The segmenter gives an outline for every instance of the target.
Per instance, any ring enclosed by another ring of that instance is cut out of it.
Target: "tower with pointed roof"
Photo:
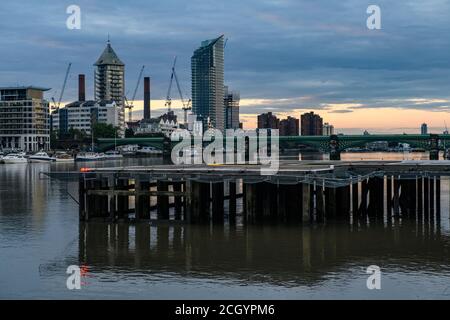
[[[95,100],[100,101],[114,101],[119,108],[124,109],[124,104],[125,82],[124,76],[125,70],[125,65],[119,58],[113,49],[108,37],[107,45],[103,52],[94,65],[95,67]],[[121,134],[125,131],[125,121],[124,117],[120,119],[121,127]],[[121,115],[124,114],[122,111]]]
[[[197,115],[199,119],[203,121],[203,126],[206,131],[208,124],[222,131],[225,129],[225,116],[224,93],[224,35],[212,40],[207,40],[202,42],[200,47],[195,51],[191,59],[192,79],[192,107],[193,113]]]

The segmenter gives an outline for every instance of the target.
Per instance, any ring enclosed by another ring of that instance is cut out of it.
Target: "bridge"
[[[342,135],[320,136],[279,136],[280,145],[280,149],[285,149],[294,148],[300,146],[306,146],[321,152],[330,154],[330,159],[339,161],[341,152],[349,148],[363,147],[368,143],[382,141],[398,143],[405,143],[414,148],[420,148],[430,152],[430,160],[438,160],[439,154],[439,150],[445,150],[447,145],[450,147],[450,134],[428,134],[424,135],[418,134],[397,134],[383,135],[372,134],[368,135]],[[162,137],[144,138],[132,137],[134,138],[114,139],[97,139],[98,148],[102,151],[106,151],[112,149],[116,146],[130,145],[149,146],[168,152],[170,151],[176,142],[171,142],[170,139]]]

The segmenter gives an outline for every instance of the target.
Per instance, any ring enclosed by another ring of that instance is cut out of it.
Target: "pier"
[[[81,221],[133,222],[157,220],[194,224],[209,223],[217,224],[308,223],[323,223],[334,220],[356,223],[372,221],[389,222],[398,219],[409,219],[424,223],[440,220],[441,182],[450,176],[450,161],[374,161],[370,162],[316,161],[283,161],[277,174],[270,176],[261,176],[259,166],[245,165],[241,166],[225,165],[126,167],[94,169],[79,173],[49,174],[54,176],[69,175],[79,180],[79,216]]]

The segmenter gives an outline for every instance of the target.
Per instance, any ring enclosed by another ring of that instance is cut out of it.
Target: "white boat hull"
[[[27,163],[27,159],[2,159],[2,162],[5,164],[25,164]]]
[[[72,158],[65,159],[61,158],[60,160],[60,158],[56,158],[56,162],[59,163],[69,163],[74,162],[74,159]]]
[[[57,160],[55,159],[46,159],[32,158],[34,159],[30,158],[27,160],[31,163],[45,163],[54,162]]]

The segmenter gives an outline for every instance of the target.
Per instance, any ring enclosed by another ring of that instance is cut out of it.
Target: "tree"
[[[101,138],[112,138],[116,137],[117,132],[118,128],[113,126],[112,124],[100,123],[96,123],[93,127],[94,132],[94,136],[96,139]]]
[[[133,130],[131,128],[127,128],[125,131],[125,138],[130,138],[135,136],[133,135],[135,135]]]

